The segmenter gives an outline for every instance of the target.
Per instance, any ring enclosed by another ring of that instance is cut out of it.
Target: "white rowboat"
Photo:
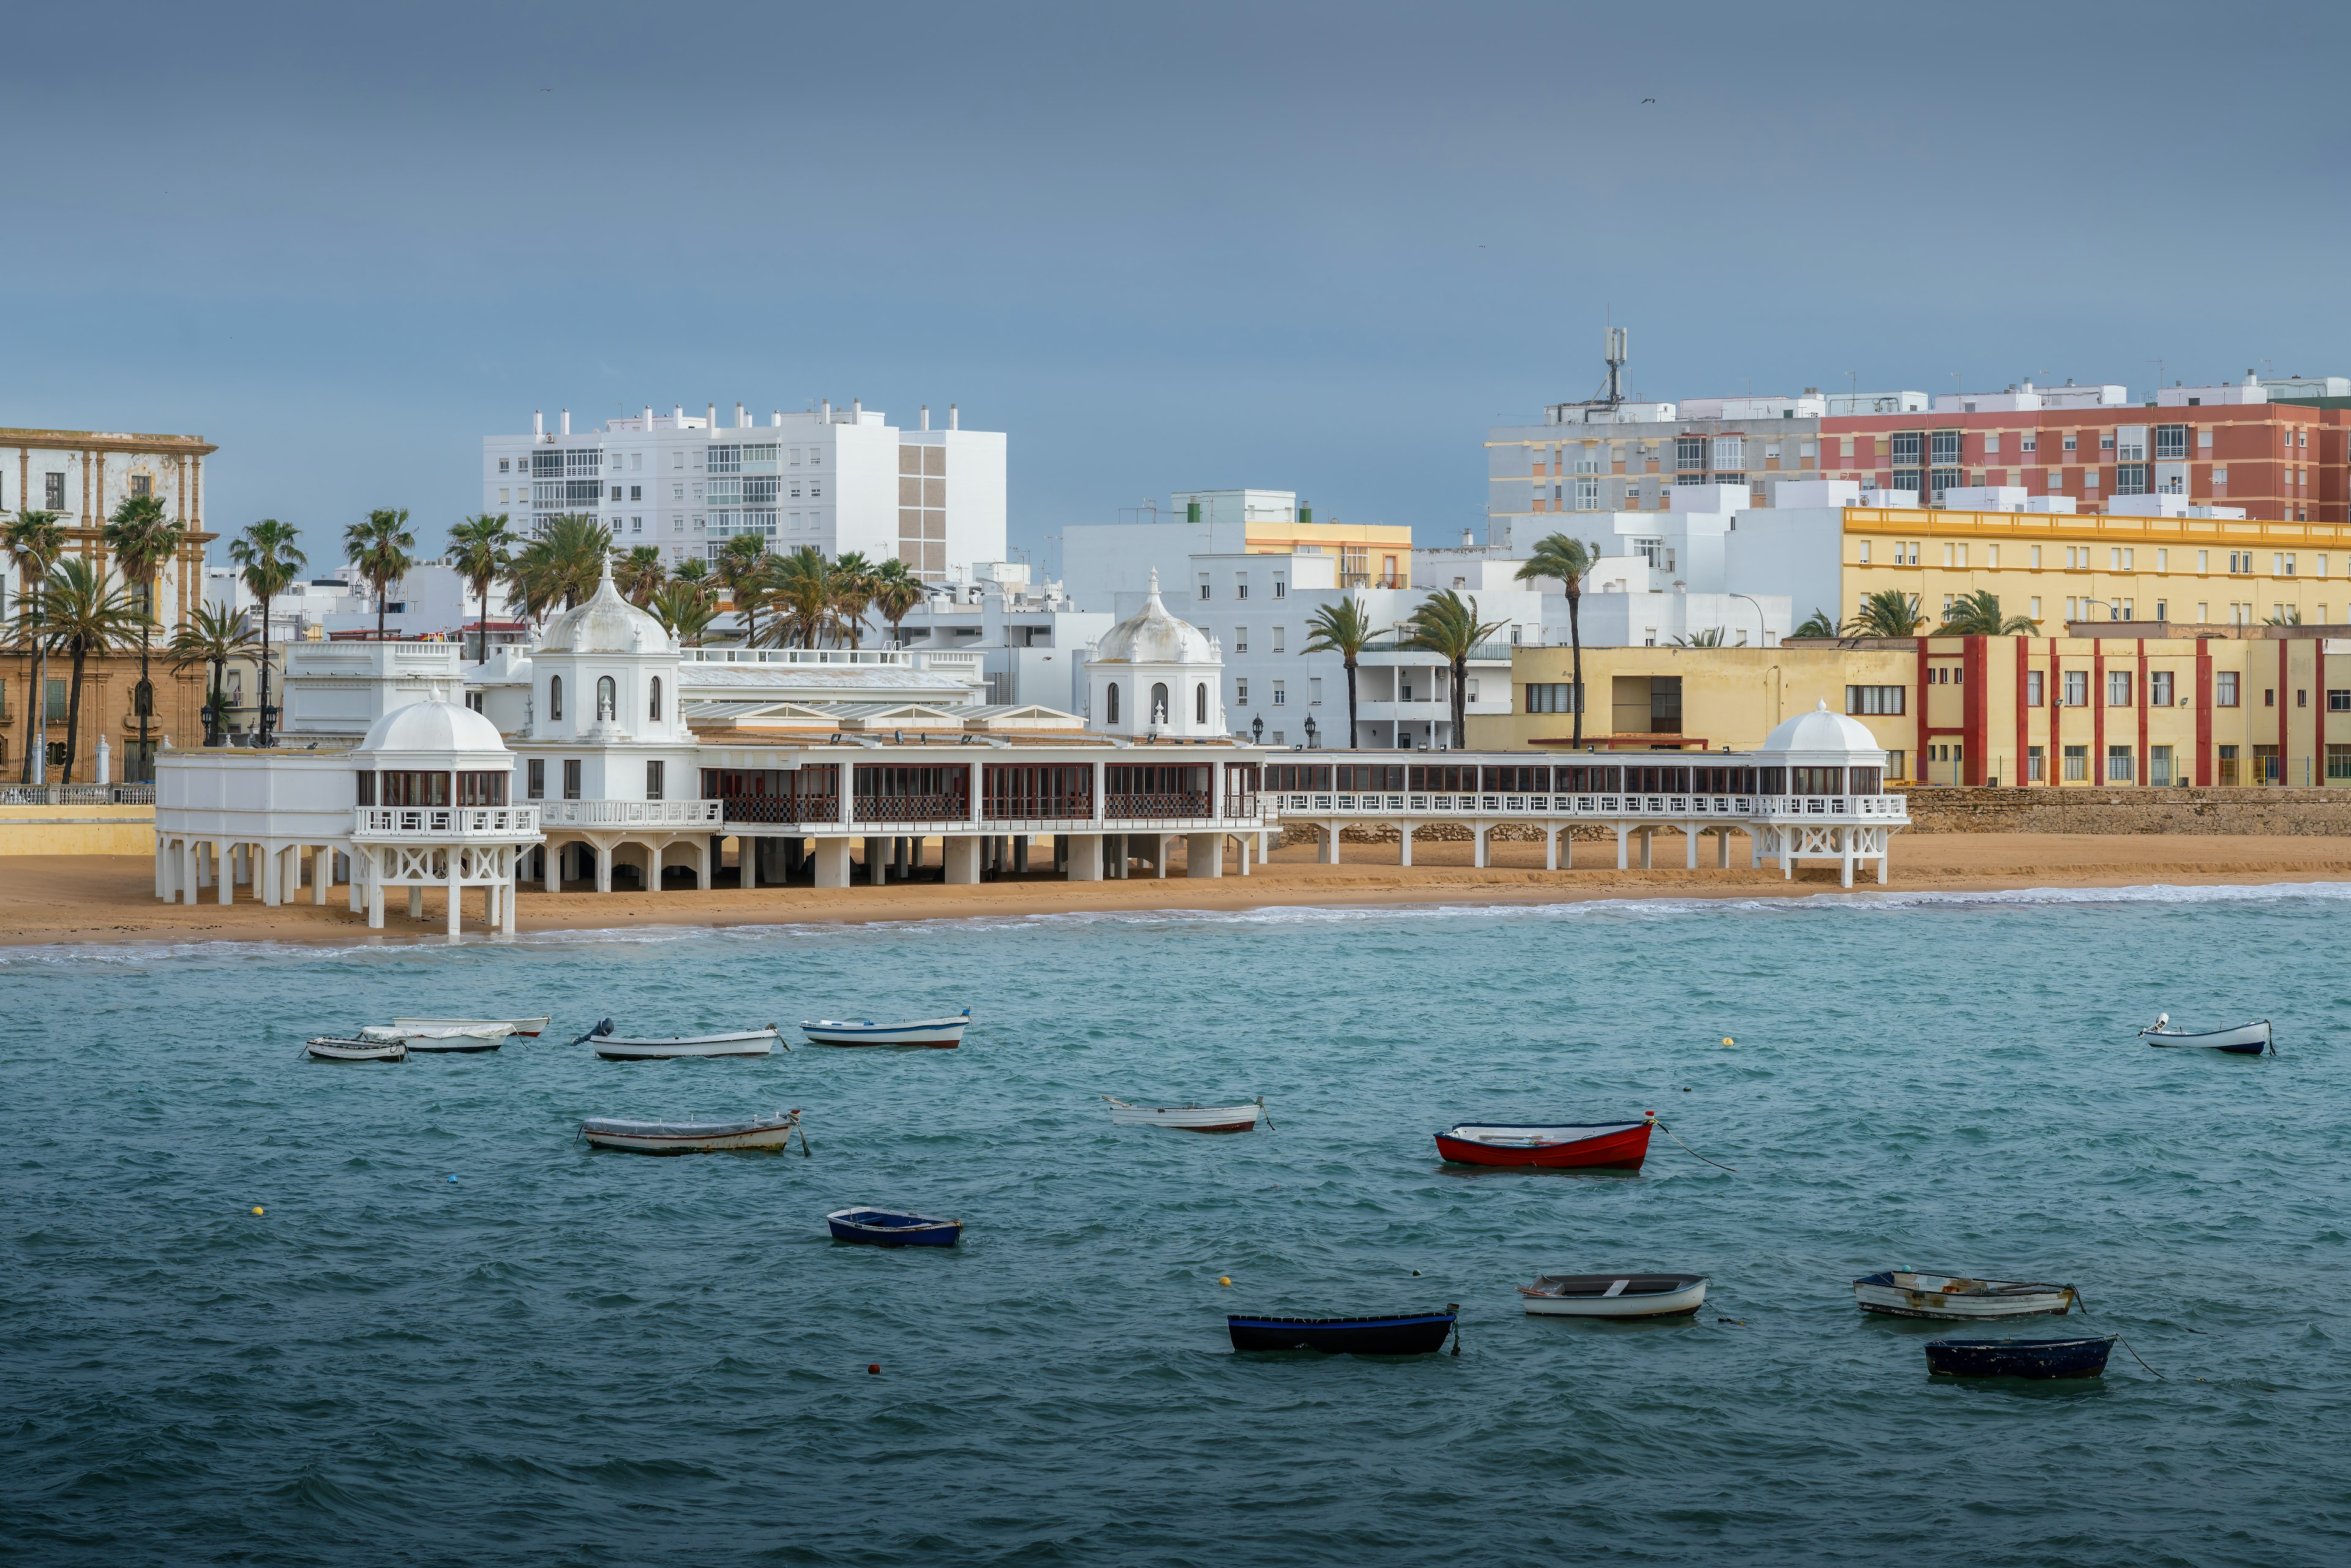
[[[540,1035],[551,1021],[550,1018],[488,1019],[433,1019],[395,1017],[392,1021],[394,1028],[407,1030],[467,1030],[496,1026],[501,1027],[509,1034],[535,1037]]]
[[[2160,1015],[2154,1026],[2140,1032],[2138,1038],[2149,1045],[2163,1047],[2187,1047],[2210,1049],[2235,1054],[2258,1054],[2274,1051],[2271,1022],[2265,1019],[2221,1030],[2198,1032],[2172,1030],[2168,1013]]]
[[[953,1017],[899,1023],[835,1020],[803,1020],[800,1028],[810,1043],[840,1047],[888,1046],[952,1049],[959,1046],[970,1022],[969,1009]]]
[[[499,1050],[509,1032],[503,1023],[487,1023],[463,1027],[413,1028],[396,1026],[369,1026],[360,1030],[363,1039],[399,1041],[413,1053],[478,1053]]]
[[[1990,1280],[1892,1270],[1854,1281],[1855,1302],[1863,1311],[1897,1316],[1949,1321],[1977,1321],[2040,1315],[2064,1315],[2077,1302],[2076,1293],[2071,1285]]]
[[[653,1155],[782,1149],[795,1134],[801,1135],[803,1153],[808,1152],[804,1134],[799,1133],[799,1110],[794,1109],[765,1116],[729,1122],[695,1123],[648,1122],[611,1118],[584,1119],[580,1134],[592,1146]]]
[[[1518,1287],[1527,1314],[1632,1320],[1690,1315],[1704,1303],[1708,1277],[1678,1274],[1600,1274],[1540,1276],[1532,1286]]]
[[[404,1061],[407,1053],[406,1046],[399,1040],[356,1039],[339,1037],[318,1037],[308,1041],[304,1049],[308,1056],[321,1061]]]
[[[626,1037],[611,1034],[610,1019],[571,1043],[591,1042],[599,1058],[610,1061],[638,1061],[684,1058],[747,1057],[768,1056],[781,1040],[780,1031],[772,1024],[755,1030],[721,1033],[693,1037]]]
[[[1111,1118],[1114,1125],[1140,1125],[1206,1133],[1239,1133],[1253,1130],[1263,1113],[1263,1101],[1261,1096],[1248,1103],[1219,1106],[1187,1105],[1178,1106],[1152,1106],[1133,1104],[1104,1094],[1103,1098],[1112,1107]]]

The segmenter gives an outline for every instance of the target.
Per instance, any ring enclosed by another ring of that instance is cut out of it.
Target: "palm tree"
[[[0,528],[0,547],[5,548],[13,563],[27,583],[30,596],[37,600],[37,588],[64,553],[65,540],[61,511],[23,510]],[[36,770],[44,783],[47,777],[46,731],[47,643],[42,642],[37,648],[34,688],[26,716],[26,740],[20,781],[28,786],[36,782]]]
[[[2303,622],[2302,614],[2298,607],[2284,607],[2283,612],[2263,618],[2262,624],[2270,626],[2300,626]]]
[[[515,539],[507,513],[475,515],[451,528],[449,534],[450,557],[479,602],[480,640],[479,663],[487,664],[487,599],[492,585],[509,570]]]
[[[697,591],[708,598],[707,580],[709,574],[709,562],[702,557],[694,557],[683,561],[671,574],[673,580],[683,581],[694,586]]]
[[[1791,635],[1795,637],[1830,639],[1839,636],[1838,627],[1824,610],[1816,609],[1810,617],[1797,627]]]
[[[156,580],[162,567],[173,559],[185,542],[185,526],[169,518],[161,499],[152,495],[127,497],[105,525],[102,537],[125,578],[139,586],[146,619],[140,638],[141,679],[133,698],[140,723],[139,754],[132,768],[124,769],[125,779],[152,778],[150,726],[153,705],[150,664],[152,628],[159,623],[155,614]]]
[[[1557,532],[1538,542],[1531,557],[1515,574],[1515,580],[1557,580],[1562,584],[1569,612],[1572,654],[1572,745],[1581,745],[1584,702],[1581,664],[1580,604],[1583,581],[1600,559],[1600,547],[1596,541],[1586,543]]]
[[[875,567],[859,551],[844,552],[834,560],[832,570],[841,623],[852,647],[861,646],[867,612],[876,591]]]
[[[728,592],[734,608],[745,627],[745,645],[756,645],[758,639],[757,617],[768,592],[767,542],[763,535],[739,534],[729,538],[720,548],[710,575]]]
[[[21,634],[41,639],[44,647],[69,653],[72,663],[65,756],[59,782],[69,785],[78,752],[79,716],[87,658],[93,653],[102,655],[127,643],[146,622],[145,613],[93,560],[74,557],[53,568],[34,602],[19,615]]]
[[[1864,599],[1859,612],[1844,626],[1844,634],[1850,638],[1872,637],[1906,638],[1914,636],[1928,623],[1919,612],[1917,597],[1894,588],[1873,591]]]
[[[307,566],[307,557],[295,544],[298,530],[271,517],[254,523],[228,545],[231,560],[240,568],[245,585],[259,600],[262,632],[259,670],[259,745],[268,746],[271,733],[269,695],[270,661],[268,642],[270,608],[273,598],[291,584]]]
[[[802,648],[814,649],[824,633],[838,632],[841,612],[832,566],[816,548],[805,546],[777,560],[768,594],[778,614],[774,634],[778,646],[790,645],[795,640]]]
[[[1504,623],[1480,623],[1475,598],[1465,599],[1456,591],[1449,589],[1429,594],[1407,619],[1411,646],[1440,653],[1447,660],[1451,673],[1452,746],[1458,749],[1466,744],[1466,667],[1472,652]]]
[[[408,510],[385,508],[371,511],[364,521],[350,525],[345,531],[343,542],[347,559],[371,587],[378,605],[377,642],[385,640],[388,587],[413,566],[414,535],[407,529]]]
[[[226,664],[232,659],[262,652],[241,613],[228,608],[202,604],[195,607],[175,633],[170,647],[177,672],[202,664],[208,670],[207,696],[204,710],[206,746],[219,746],[225,734],[225,694],[223,687]]]
[[[872,603],[890,626],[893,645],[903,645],[902,620],[925,600],[925,590],[903,559],[893,558],[883,561],[872,570]]]
[[[702,637],[716,613],[714,606],[694,583],[674,580],[660,586],[645,607],[682,645],[700,647]]]
[[[645,608],[656,591],[663,586],[666,573],[658,546],[637,546],[631,549],[615,570],[616,589],[627,599],[641,609]]]
[[[1985,636],[2030,635],[2037,630],[2037,622],[2025,616],[2002,616],[1999,597],[1990,588],[1959,596],[1945,613],[1943,623],[1937,631],[1938,635],[1952,636],[1979,635]]]
[[[558,605],[568,610],[593,594],[612,545],[611,530],[589,514],[566,514],[553,517],[516,556],[508,572],[511,596],[528,616],[537,619]]]
[[[1725,645],[1725,633],[1721,627],[1713,627],[1698,632],[1677,636],[1670,642],[1672,646],[1694,648],[1719,648]]]
[[[1306,623],[1308,637],[1303,653],[1335,652],[1342,656],[1345,678],[1350,724],[1350,748],[1360,747],[1357,721],[1358,656],[1375,633],[1363,602],[1351,594],[1318,609]]]

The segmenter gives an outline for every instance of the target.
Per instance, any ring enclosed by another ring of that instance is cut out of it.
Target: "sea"
[[[2351,1561],[2351,1034],[2342,952],[2351,885],[1137,915],[572,934],[501,942],[68,946],[1,951],[0,1556],[12,1563],[1394,1563],[2314,1564]],[[2103,1379],[2053,1385],[1930,1379],[1921,1346],[1949,1327],[1864,1317],[1852,1280],[1902,1267],[2074,1283],[2088,1313],[2015,1328],[2123,1334]],[[609,1065],[570,1040],[604,1017],[644,1034],[956,1010],[976,1020],[958,1051],[797,1050],[758,1060]],[[1457,1122],[1633,1118],[1664,1124],[1637,1175],[1478,1171],[1440,1163],[1431,1134]],[[1403,1360],[1233,1354],[1225,1314],[1416,1310],[1459,1303],[1459,1352]],[[485,1055],[336,1066],[301,1058],[306,1037],[413,1013],[555,1015],[548,1034]],[[1696,1319],[1617,1326],[1527,1318],[1512,1288],[1547,1271],[1702,1271],[1712,1291]],[[650,1158],[587,1148],[582,1116],[717,1117],[801,1107],[810,1152]],[[1103,1095],[1169,1103],[1264,1099],[1271,1126],[1223,1137],[1112,1126]],[[963,1219],[959,1249],[886,1250],[831,1242],[823,1216],[859,1204]],[[2133,1037],[2162,1011],[2188,1027],[2273,1019],[2273,1058],[2149,1050]]]

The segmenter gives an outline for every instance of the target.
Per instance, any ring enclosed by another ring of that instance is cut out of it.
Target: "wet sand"
[[[520,931],[592,930],[646,925],[717,925],[1174,910],[1226,911],[1271,906],[1548,903],[1591,899],[1800,896],[1839,891],[1834,868],[1804,868],[1792,883],[1773,869],[1682,869],[1677,838],[1659,837],[1656,869],[1615,871],[1612,845],[1578,843],[1592,865],[1547,873],[1541,844],[1497,843],[1495,866],[1472,868],[1468,843],[1420,842],[1413,867],[1399,866],[1394,844],[1344,844],[1345,864],[1315,864],[1312,845],[1288,847],[1242,879],[1231,859],[1220,880],[1183,876],[1071,884],[1045,873],[953,888],[934,880],[841,890],[724,886],[704,892],[681,884],[660,892],[525,889],[517,914]],[[1975,892],[2146,885],[2259,884],[2351,880],[2351,838],[2211,835],[1904,834],[1896,841],[1890,890]],[[339,884],[323,908],[305,901],[269,909],[241,886],[233,904],[164,904],[152,896],[152,862],[144,855],[0,858],[0,944],[240,940],[350,941],[371,936]],[[443,895],[428,892],[423,922],[407,919],[404,898],[394,894],[382,938],[438,937],[446,928]],[[481,934],[478,894],[465,909],[466,935]],[[1856,892],[1876,891],[1876,882],[1856,882]]]

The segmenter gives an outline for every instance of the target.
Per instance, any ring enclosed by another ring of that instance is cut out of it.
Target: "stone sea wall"
[[[1980,832],[2351,836],[2351,788],[1949,788],[1922,787],[1907,790],[1913,832],[1947,833]]]

